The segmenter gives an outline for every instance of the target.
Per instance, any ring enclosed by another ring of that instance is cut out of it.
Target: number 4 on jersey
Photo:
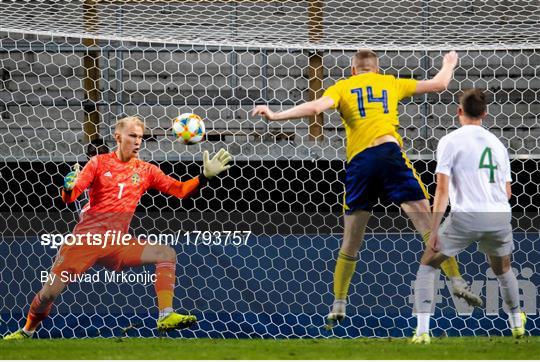
[[[480,158],[479,169],[485,168],[489,169],[490,173],[489,172],[490,178],[489,176],[490,183],[494,183],[495,181],[494,176],[494,172],[497,168],[497,166],[493,164],[492,159],[492,153],[491,148],[487,147],[483,150],[481,157]],[[485,160],[487,156],[488,161],[486,164]]]

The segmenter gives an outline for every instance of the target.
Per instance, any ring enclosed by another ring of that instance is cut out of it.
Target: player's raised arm
[[[187,181],[183,182],[166,175],[156,166],[152,167],[152,180],[150,188],[156,189],[167,194],[182,198],[186,198],[192,196],[201,187],[206,185],[207,181],[213,178],[224,171],[228,170],[231,166],[227,164],[232,160],[231,155],[224,149],[220,149],[213,158],[210,159],[208,151],[203,152],[203,172],[198,176]]]
[[[434,78],[418,82],[416,87],[415,94],[421,94],[431,92],[441,92],[447,89],[449,83],[453,76],[454,70],[458,62],[458,55],[454,50],[444,55],[443,64],[441,69]]]
[[[92,182],[96,173],[97,167],[97,158],[93,156],[81,171],[78,163],[75,164],[74,169],[65,176],[63,187],[61,189],[62,200],[66,203],[70,203],[76,200]]]
[[[334,105],[334,100],[326,95],[316,100],[304,103],[287,110],[279,112],[272,112],[269,107],[265,105],[256,106],[252,112],[252,116],[256,116],[259,115],[264,117],[268,120],[279,121],[302,118],[316,115],[329,109]]]

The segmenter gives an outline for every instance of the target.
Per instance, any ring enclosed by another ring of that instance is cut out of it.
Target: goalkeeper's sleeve
[[[149,188],[157,190],[170,195],[173,195],[179,198],[186,198],[191,196],[207,183],[207,179],[202,174],[185,182],[177,180],[172,177],[165,175],[163,171],[153,164],[150,171],[150,176],[151,180]]]
[[[151,172],[151,182],[149,188],[156,189],[162,192],[181,198],[186,198],[191,196],[201,188],[205,186],[211,178],[228,169],[231,165],[226,165],[230,162],[231,158],[230,154],[223,149],[222,149],[210,160],[207,150],[203,153],[203,171],[199,176],[184,182],[175,179],[164,174],[159,167],[152,165]]]

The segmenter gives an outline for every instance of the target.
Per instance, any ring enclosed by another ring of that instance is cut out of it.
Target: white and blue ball
[[[200,142],[204,138],[205,132],[205,127],[203,119],[199,116],[195,114],[191,113],[184,113],[174,119],[172,127],[174,135],[182,142],[186,144],[194,144]]]

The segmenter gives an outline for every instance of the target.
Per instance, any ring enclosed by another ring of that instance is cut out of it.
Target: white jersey
[[[511,182],[511,173],[509,159],[507,150],[497,137],[481,126],[471,125],[465,125],[440,139],[437,150],[437,165],[436,172],[450,176],[449,195],[452,215],[465,224],[472,230],[492,230],[509,224],[511,210],[506,191],[506,182]]]

